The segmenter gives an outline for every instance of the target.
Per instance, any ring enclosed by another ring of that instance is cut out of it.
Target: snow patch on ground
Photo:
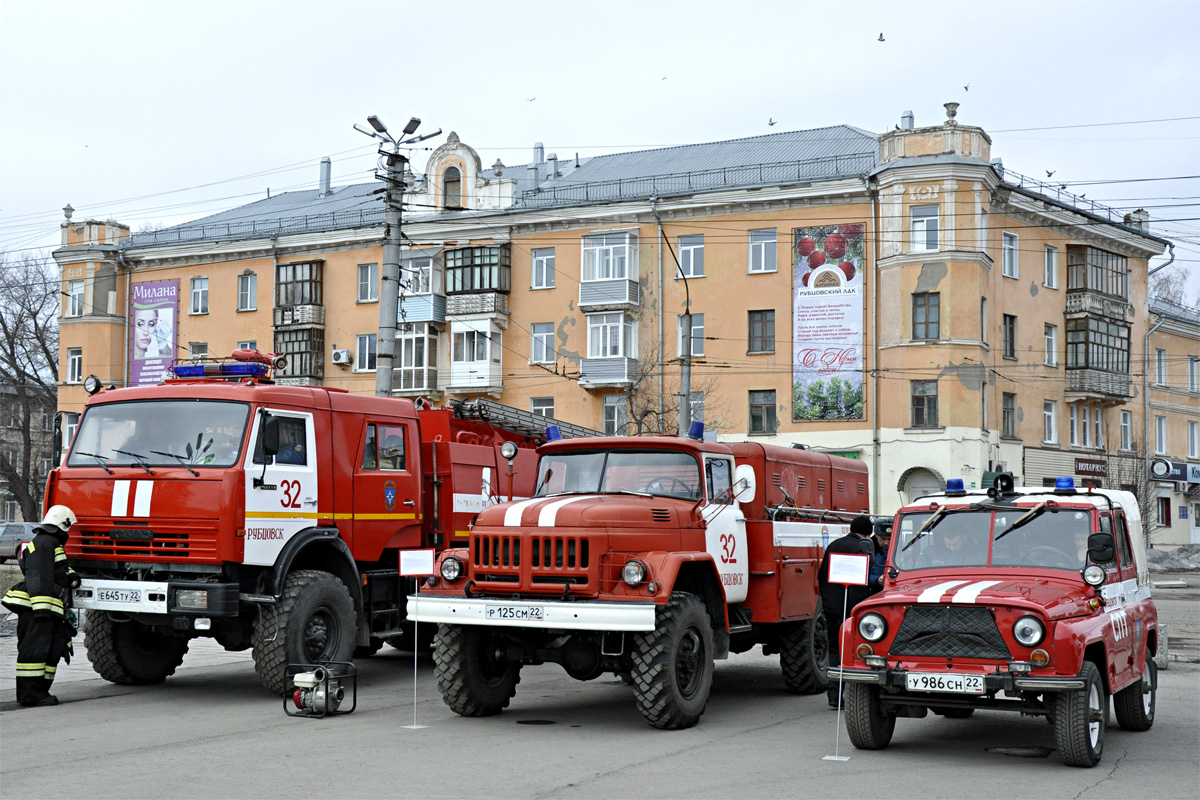
[[[1151,572],[1189,571],[1200,570],[1200,544],[1188,544],[1171,551],[1154,549],[1148,551],[1147,555],[1148,565]]]

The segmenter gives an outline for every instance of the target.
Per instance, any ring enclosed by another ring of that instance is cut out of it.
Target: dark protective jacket
[[[8,591],[0,602],[5,607],[14,612],[32,612],[35,617],[63,619],[72,582],[78,577],[70,567],[63,547],[69,535],[53,526],[39,526],[33,540],[23,547],[18,556],[18,563],[24,575],[24,580]]]
[[[825,612],[839,618],[871,594],[869,587],[852,585],[848,587],[835,583],[830,583],[828,579],[830,555],[835,553],[873,556],[873,546],[868,538],[861,538],[852,534],[848,534],[831,542],[825,551],[818,576],[821,597]],[[845,608],[842,606],[845,598]]]

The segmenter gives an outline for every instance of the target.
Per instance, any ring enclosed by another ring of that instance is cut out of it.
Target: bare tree
[[[674,435],[678,428],[678,406],[680,390],[680,366],[678,358],[664,361],[662,408],[661,417],[659,409],[658,378],[659,374],[658,355],[658,342],[654,340],[640,348],[634,379],[628,391],[629,433],[637,435],[659,433]],[[703,364],[702,360],[694,359],[690,393],[692,400],[692,417],[703,421],[707,430],[729,429],[730,425],[728,402],[718,390],[718,381],[714,375],[699,377],[697,367]]]
[[[1181,306],[1200,307],[1200,290],[1195,294],[1190,303],[1186,300],[1187,284],[1187,273],[1182,265],[1178,265],[1171,268],[1162,270],[1153,275],[1150,280],[1150,295],[1153,299],[1166,301]]]
[[[1156,508],[1157,484],[1150,479],[1146,459],[1139,446],[1138,431],[1131,426],[1130,433],[1130,449],[1119,449],[1115,441],[1117,437],[1112,426],[1106,425],[1104,433],[1107,468],[1107,476],[1104,482],[1107,487],[1131,491],[1137,499],[1144,530],[1142,534],[1147,547],[1152,542],[1151,530],[1156,527]]]
[[[8,493],[17,503],[25,520],[39,520],[45,476],[43,461],[51,456],[52,435],[48,422],[54,415],[57,403],[59,333],[57,319],[59,307],[59,277],[52,258],[40,253],[15,256],[0,252],[0,427],[0,474]]]

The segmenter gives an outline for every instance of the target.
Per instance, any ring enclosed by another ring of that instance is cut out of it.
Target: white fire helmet
[[[44,525],[50,525],[55,527],[65,533],[76,523],[77,519],[73,511],[68,507],[64,505],[54,505],[46,513],[42,523]]]

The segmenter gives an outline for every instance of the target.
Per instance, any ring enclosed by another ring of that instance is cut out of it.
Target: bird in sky
[[[1067,186],[1067,184],[1063,183],[1064,184],[1060,184],[1059,188],[1062,190],[1066,190]]]
[[[535,96],[534,98],[527,98],[527,101],[532,102],[536,100]]]
[[[1052,177],[1054,173],[1055,174],[1056,170],[1046,170],[1046,173],[1047,177]]]
[[[668,78],[665,76],[660,80],[664,81]]]
[[[769,126],[773,126],[777,124],[777,122],[773,118],[769,118],[768,124]]]
[[[882,42],[886,41],[882,32],[879,35],[879,36],[877,41]]]
[[[964,91],[969,91],[969,85],[971,84],[967,83],[969,84],[964,85]]]

